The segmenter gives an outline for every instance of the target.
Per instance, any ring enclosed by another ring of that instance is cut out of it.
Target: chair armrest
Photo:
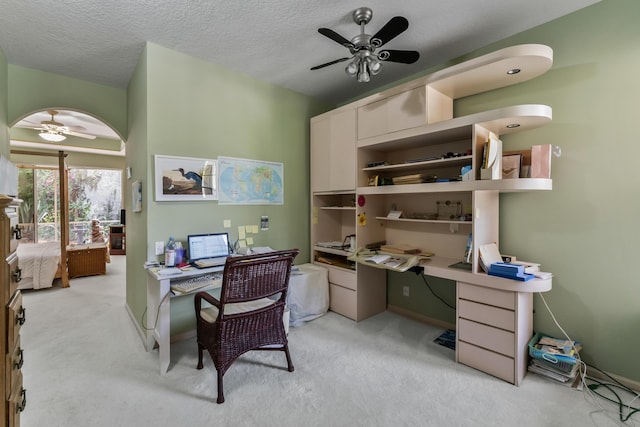
[[[206,300],[206,301],[220,309],[220,302],[214,297],[210,293],[204,292],[199,292],[195,294],[194,300],[195,310],[196,315],[199,319],[200,315],[200,312],[202,304],[202,299]]]

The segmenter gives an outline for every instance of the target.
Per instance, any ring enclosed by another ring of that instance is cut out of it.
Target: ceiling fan
[[[79,132],[85,129],[81,126],[68,126],[56,121],[54,117],[59,113],[55,110],[47,110],[47,113],[51,116],[51,120],[45,120],[40,122],[40,125],[33,124],[33,126],[25,125],[19,127],[29,128],[39,130],[39,136],[44,139],[50,142],[59,142],[66,139],[66,135],[89,139],[96,139],[95,135]]]
[[[361,32],[350,40],[345,38],[329,28],[319,28],[318,32],[347,48],[352,56],[338,59],[311,68],[312,71],[341,62],[351,60],[344,70],[349,76],[357,77],[358,82],[370,82],[370,76],[380,73],[383,61],[410,64],[416,62],[419,58],[419,52],[415,51],[386,49],[376,52],[376,50],[399,35],[407,29],[409,24],[406,18],[398,16],[392,18],[376,33],[372,36],[365,32],[365,26],[372,18],[373,14],[371,9],[366,7],[360,7],[353,12],[353,21],[360,26]]]

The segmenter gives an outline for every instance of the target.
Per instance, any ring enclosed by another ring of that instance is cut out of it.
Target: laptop
[[[191,265],[197,268],[206,268],[224,265],[228,256],[230,255],[229,246],[228,233],[213,233],[192,235],[188,235],[188,252]]]

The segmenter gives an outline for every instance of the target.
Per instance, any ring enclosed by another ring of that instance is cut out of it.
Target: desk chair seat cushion
[[[274,304],[277,301],[269,298],[262,298],[262,299],[239,303],[230,303],[225,305],[224,315],[230,315],[244,313],[263,308]],[[213,306],[201,309],[200,314],[202,319],[210,323],[215,323],[219,313],[218,307]]]

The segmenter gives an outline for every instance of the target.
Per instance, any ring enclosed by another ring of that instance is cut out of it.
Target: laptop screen
[[[229,256],[228,233],[216,233],[192,235],[188,235],[188,246],[189,258],[191,262],[203,259],[223,257]]]

